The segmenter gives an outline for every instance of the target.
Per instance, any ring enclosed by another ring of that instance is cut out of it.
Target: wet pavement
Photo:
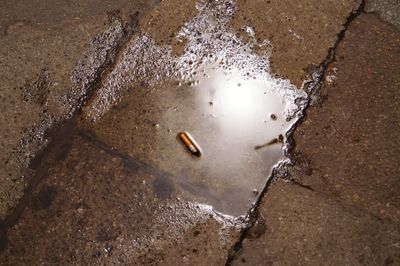
[[[80,13],[68,12],[64,14],[62,9],[58,9],[53,18],[46,21],[51,24],[47,26],[31,18],[33,14],[18,4],[12,8],[1,8],[2,12],[10,11],[7,16],[1,16],[0,25],[5,28],[5,34],[0,37],[1,86],[2,116],[0,129],[1,133],[1,157],[0,218],[4,218],[10,209],[14,207],[28,185],[32,172],[26,169],[29,162],[35,155],[47,142],[44,133],[47,129],[66,117],[70,116],[72,111],[79,105],[87,94],[94,80],[106,66],[112,51],[122,42],[124,34],[133,29],[127,25],[131,21],[130,16],[150,7],[139,3],[126,9],[118,15],[112,7],[100,6],[98,11],[90,7],[80,9]],[[36,4],[38,11],[46,9],[47,3]],[[14,12],[21,16],[17,21],[10,22]],[[64,19],[60,21],[59,15],[63,15]],[[105,14],[104,9],[110,11]]]
[[[20,8],[22,1],[2,9],[6,14],[0,22],[3,34],[0,38],[2,96],[2,144],[0,260],[1,265],[54,264],[221,265],[225,264],[274,265],[302,264],[395,265],[400,262],[398,146],[397,135],[399,128],[399,82],[400,34],[397,28],[397,4],[390,1],[384,3],[349,1],[334,2],[302,1],[172,1],[103,2],[66,2],[53,10],[39,4],[33,12],[28,12],[29,5]],[[178,135],[186,130],[202,153],[190,152],[188,141]]]
[[[305,119],[294,134],[295,147],[292,152],[295,165],[289,169],[287,173],[294,182],[290,184],[279,181],[269,187],[259,209],[259,217],[265,220],[266,230],[258,239],[253,239],[250,231],[249,237],[244,240],[233,264],[262,265],[288,264],[315,265],[325,264],[332,265],[397,265],[400,261],[400,234],[399,227],[400,193],[398,167],[399,147],[398,139],[400,110],[398,103],[400,78],[399,78],[400,34],[395,28],[380,21],[377,16],[363,14],[354,20],[346,31],[346,35],[336,50],[335,61],[330,64],[327,70],[321,95],[322,100],[314,107],[309,108]]]
[[[179,191],[168,190],[163,186],[164,192],[160,193],[154,186],[158,179],[167,177],[157,169],[142,166],[136,162],[83,136],[78,135],[73,139],[67,157],[57,166],[49,169],[46,179],[38,185],[19,221],[8,233],[7,249],[1,254],[4,265],[44,264],[48,265],[60,263],[67,264],[136,264],[145,265],[196,262],[207,256],[207,262],[215,264],[224,264],[229,250],[239,233],[235,222],[216,216],[209,206],[183,201]]]

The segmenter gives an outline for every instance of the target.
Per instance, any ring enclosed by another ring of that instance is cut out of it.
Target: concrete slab
[[[46,140],[42,132],[31,128],[45,129],[55,120],[85,104],[78,118],[78,129],[72,120],[73,127],[48,135],[57,141],[30,174],[36,178],[35,184],[4,223],[0,223],[0,261],[6,264],[56,264],[61,261],[67,264],[175,264],[219,265],[225,263],[244,226],[243,220],[225,216],[215,210],[235,216],[245,213],[259,197],[274,163],[284,159],[285,133],[303,106],[306,95],[298,88],[311,70],[323,61],[351,11],[359,5],[359,1],[324,2],[260,1],[170,1],[161,1],[157,8],[139,19],[139,31],[124,42],[127,31],[132,31],[134,10],[125,12],[130,19],[121,21],[114,12],[104,15],[105,5],[94,11],[86,3],[79,3],[79,8],[62,5],[59,10],[44,11],[43,21],[24,11],[20,15],[32,21],[0,19],[5,34],[0,39],[5,72],[0,74],[2,101],[9,101],[4,107],[0,128],[4,150],[0,158],[7,162],[1,182],[2,217],[14,206],[22,195],[27,180],[14,178]],[[336,54],[336,61],[329,66],[321,98],[322,106],[310,109],[306,120],[295,135],[296,149],[293,153],[297,163],[289,172],[298,186],[280,182],[274,183],[259,207],[260,215],[253,228],[247,231],[242,250],[234,257],[233,264],[339,264],[396,264],[399,260],[399,190],[396,163],[399,158],[396,123],[399,119],[398,97],[398,78],[399,39],[398,32],[372,15],[363,15],[352,23]],[[219,156],[206,156],[198,161],[176,138],[176,133],[188,129],[205,150]],[[278,101],[262,105],[263,94],[250,95],[230,92],[217,94],[233,87],[239,92],[245,87],[260,87],[259,81]],[[247,114],[251,100],[266,118],[227,120],[225,111]],[[224,82],[217,82],[222,89],[201,87],[210,76],[204,64],[215,63]],[[11,161],[9,155],[21,139],[29,147]],[[226,74],[233,69],[240,71],[240,80]],[[47,26],[59,22],[59,14],[69,18],[46,31]],[[215,128],[222,128],[230,134],[215,134]],[[85,44],[93,34],[98,34],[85,50]],[[41,141],[32,144],[30,135]],[[75,10],[79,13],[80,20],[75,22]],[[28,127],[28,134],[19,131]],[[8,121],[16,121],[10,128]]]
[[[80,1],[78,0],[56,1],[47,1],[35,0],[31,1],[19,0],[11,2],[3,0],[0,4],[0,38],[5,36],[15,29],[24,25],[28,25],[39,30],[50,30],[56,25],[60,25],[67,21],[84,22],[87,18],[102,15],[108,12],[118,10],[123,8],[127,10],[130,9],[136,11],[146,6],[153,6],[158,1],[152,0],[135,0],[134,2],[127,0],[121,0],[115,1],[107,0],[103,1],[95,0]]]
[[[367,0],[366,3],[365,11],[378,14],[380,18],[387,22],[392,24],[393,25],[399,30],[400,30],[400,2],[395,0],[386,0],[382,1],[374,0]]]
[[[294,157],[296,165],[288,171],[294,180],[293,184],[278,181],[270,186],[259,208],[259,217],[254,226],[248,233],[233,261],[233,265],[368,265],[395,265],[400,263],[400,249],[399,210],[400,196],[398,168],[399,154],[399,144],[397,136],[400,111],[398,103],[399,96],[399,32],[373,15],[362,15],[352,22],[336,52],[336,59],[328,68],[319,106],[308,109],[306,119],[297,129],[294,135],[295,146]]]
[[[312,175],[306,175],[294,170],[293,175],[299,182],[310,186],[316,191],[320,191],[352,206],[357,206],[382,219],[388,219],[398,224],[400,220],[400,193],[398,168],[399,154],[399,141],[397,135],[399,128],[400,110],[398,102],[400,81],[399,61],[400,55],[400,34],[392,27],[386,24],[373,15],[361,15],[349,28],[343,41],[339,46],[336,53],[336,61],[329,66],[322,94],[324,100],[320,107],[310,108],[307,113],[307,118],[294,135],[296,150],[301,152],[310,162],[309,167],[313,168]]]
[[[7,25],[5,34],[0,37],[0,98],[2,102],[1,108],[0,131],[1,141],[0,164],[0,219],[4,218],[10,208],[14,207],[22,195],[32,173],[27,167],[30,161],[47,142],[44,133],[50,126],[71,113],[89,89],[82,84],[87,83],[99,74],[112,53],[113,49],[121,42],[124,35],[124,24],[127,20],[122,22],[117,19],[115,13],[105,13],[119,6],[97,5],[93,9],[92,3],[85,8],[78,8],[81,12],[74,12],[71,6],[63,0],[59,6],[55,2],[51,4],[40,1],[30,2],[25,6],[23,1],[16,1],[11,8],[8,3],[4,2],[0,12],[8,13],[1,15],[0,25]],[[127,15],[146,9],[146,5],[131,5],[131,12],[126,10]],[[36,12],[45,13],[37,17]],[[93,53],[97,53],[96,57],[91,57]],[[11,23],[13,19],[17,20]],[[47,9],[50,4],[51,8]]]
[[[48,169],[48,175],[33,192],[27,207],[16,224],[7,233],[7,245],[0,255],[1,264],[7,265],[58,264],[91,264],[102,265],[106,264],[165,265],[183,265],[195,263],[199,265],[220,265],[225,263],[228,252],[239,236],[238,227],[231,220],[218,216],[209,208],[203,205],[179,200],[180,192],[172,188],[167,195],[160,196],[155,190],[155,180],[164,174],[156,169],[146,167],[125,157],[89,138],[76,136],[72,141],[70,150],[64,160]]]
[[[271,63],[272,72],[289,79],[293,83],[297,86],[300,87],[313,67],[318,66],[325,58],[330,47],[332,47],[336,40],[336,36],[340,31],[350,13],[358,8],[360,1],[349,0],[339,1],[326,1],[310,0],[294,1],[286,0],[282,1],[256,0],[236,0],[237,11],[231,23],[238,33],[243,32],[243,26],[253,26],[256,37],[260,40],[269,40],[272,46]]]
[[[399,245],[400,241],[400,232],[397,226],[379,219],[359,209],[338,204],[336,200],[304,188],[280,181],[278,181],[269,187],[265,198],[258,209],[265,221],[265,229],[259,234],[247,234],[251,238],[246,238],[242,243],[242,247],[231,265],[395,265],[399,263],[400,259]]]
[[[54,116],[59,117],[62,112],[59,103],[60,96],[71,88],[69,74],[74,68],[76,63],[85,49],[85,45],[90,39],[92,35],[100,32],[104,25],[91,22],[85,23],[70,23],[59,29],[53,31],[45,32],[24,25],[0,39],[1,55],[1,97],[2,101],[1,110],[1,122],[0,130],[2,150],[0,154],[1,158],[1,192],[0,217],[4,218],[9,208],[15,206],[15,203],[22,194],[26,181],[22,176],[26,175],[23,170],[28,164],[34,153],[46,142],[34,140],[42,138],[41,134],[52,122]],[[28,147],[20,148],[21,144]]]

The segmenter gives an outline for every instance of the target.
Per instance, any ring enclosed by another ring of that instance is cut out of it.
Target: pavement
[[[265,1],[261,0],[211,1],[55,1],[20,1],[0,4],[0,95],[2,103],[0,169],[0,265],[102,264],[107,265],[363,265],[398,265],[400,261],[400,232],[399,141],[400,33],[400,5],[395,1]],[[188,131],[201,149],[201,158],[192,155],[175,135],[182,130]]]

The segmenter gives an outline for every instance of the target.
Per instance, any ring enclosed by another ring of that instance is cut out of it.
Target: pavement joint
[[[84,131],[80,130],[77,134],[78,135],[98,148],[113,156],[118,157],[123,160],[125,164],[135,168],[143,170],[148,173],[156,177],[164,177],[175,178],[172,174],[165,172],[156,168],[151,165],[136,159],[119,150],[114,148],[110,146],[98,139],[93,135]]]
[[[290,162],[280,166],[278,170],[280,173],[273,178],[283,179],[301,186],[304,187],[308,187],[300,182],[292,179],[288,176],[287,169],[289,167],[293,167],[296,160],[294,160],[293,154],[296,144],[294,143],[293,136],[294,131],[301,125],[306,117],[306,113],[309,107],[312,107],[323,103],[323,98],[321,95],[321,89],[323,85],[323,81],[326,75],[326,72],[332,62],[334,62],[337,48],[344,38],[347,30],[352,22],[360,15],[364,13],[365,5],[365,0],[362,0],[356,10],[352,11],[343,25],[343,28],[337,35],[335,43],[329,49],[326,57],[309,75],[309,80],[304,81],[302,88],[310,96],[307,102],[302,115],[287,133],[288,137],[288,143],[289,143],[286,155],[290,158]]]
[[[336,35],[336,39],[334,43],[328,50],[327,56],[325,58],[315,70],[310,73],[309,78],[303,85],[303,89],[309,94],[310,103],[309,101],[308,105],[313,106],[323,103],[320,101],[323,100],[320,94],[324,79],[326,75],[326,71],[332,62],[334,62],[337,48],[344,38],[347,30],[352,22],[360,15],[364,12],[366,1],[362,0],[357,8],[351,12],[344,23],[341,31]],[[302,124],[302,119],[300,119],[297,125],[293,128],[297,128],[298,124]],[[308,106],[307,107],[303,110],[307,110]]]
[[[131,35],[135,33],[138,25],[139,15],[137,12],[129,17],[125,23],[119,11],[108,13],[110,28],[92,39],[89,46],[82,57],[79,61],[71,76],[71,80],[75,89],[73,94],[69,95],[68,100],[73,106],[72,112],[82,107],[90,99],[101,82],[103,76],[114,68],[115,60],[116,59]],[[83,91],[75,96],[76,91]],[[111,35],[116,35],[111,38],[109,36]],[[122,27],[119,32],[118,27]],[[106,56],[101,56],[104,52]],[[120,33],[122,36],[118,36]]]
[[[322,103],[320,93],[327,70],[332,62],[334,62],[337,48],[345,37],[346,32],[353,21],[360,15],[364,13],[366,1],[362,0],[356,9],[351,12],[344,23],[341,31],[336,35],[336,39],[333,45],[328,50],[327,55],[323,61],[309,74],[309,79],[303,83],[302,88],[309,95],[309,99],[306,104],[302,117],[296,122],[288,132],[288,137],[289,147],[287,154],[289,158],[295,147],[295,144],[292,136],[297,127],[303,122],[306,116],[305,112],[309,108]],[[268,190],[270,183],[276,181],[274,180],[282,179],[289,182],[290,184],[298,186],[311,191],[315,192],[312,188],[296,180],[294,180],[287,176],[287,167],[293,167],[293,163],[287,163],[281,165],[274,171],[273,176],[266,185],[259,198],[252,209],[249,213],[249,226],[243,229],[239,239],[232,248],[229,254],[225,265],[227,266],[231,265],[236,256],[242,247],[242,243],[245,238],[257,219],[258,213],[258,208],[261,202]],[[343,204],[339,204],[343,207]]]
[[[50,136],[50,142],[42,150],[38,151],[36,155],[29,163],[29,168],[33,170],[34,174],[28,181],[23,196],[19,201],[17,205],[4,219],[0,221],[0,251],[4,248],[7,241],[7,230],[17,222],[22,212],[29,202],[32,193],[37,185],[45,178],[52,163],[51,154],[56,152],[54,147],[61,147],[69,141],[57,136],[68,136],[70,141],[76,134],[77,136],[75,121],[78,116],[74,115],[78,112],[85,102],[89,100],[102,78],[103,74],[111,68],[113,68],[114,60],[118,56],[119,52],[135,31],[137,27],[138,18],[138,14],[131,15],[128,21],[124,25],[120,13],[116,11],[108,14],[109,18],[109,24],[117,20],[123,25],[123,29],[124,35],[122,39],[116,40],[114,51],[107,51],[107,58],[98,65],[90,68],[91,73],[84,72],[84,74],[92,74],[92,79],[83,84],[77,84],[84,86],[84,93],[80,95],[73,105],[75,105],[69,117],[63,119],[52,125],[45,131],[45,135]],[[88,54],[84,54],[83,58],[77,64],[91,64],[90,60],[85,62],[86,59],[97,55]],[[92,43],[90,44],[99,46],[93,50],[96,52],[101,52],[97,49],[104,49],[101,44]],[[62,151],[68,153],[70,146],[65,150]],[[89,49],[86,53],[90,53]]]

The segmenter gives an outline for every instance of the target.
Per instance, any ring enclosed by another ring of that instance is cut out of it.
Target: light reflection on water
[[[243,141],[249,145],[255,146],[274,138],[286,131],[288,124],[283,118],[285,107],[285,102],[279,95],[268,87],[269,84],[258,79],[250,78],[245,79],[243,73],[238,70],[226,74],[222,71],[210,69],[207,72],[210,77],[200,78],[200,84],[195,86],[196,94],[196,105],[203,110],[203,112],[212,116],[218,125],[218,131],[224,139]],[[273,121],[269,115],[274,114],[280,121]]]
[[[258,197],[253,191],[261,191],[265,185],[274,165],[283,159],[282,143],[275,143],[256,150],[255,146],[261,146],[282,135],[289,129],[293,122],[289,122],[284,118],[285,104],[284,99],[268,87],[269,84],[257,79],[244,78],[244,73],[237,71],[232,71],[228,74],[222,71],[210,67],[199,70],[198,78],[191,81],[196,85],[171,88],[165,89],[156,102],[171,100],[175,103],[169,103],[173,108],[163,113],[160,122],[173,133],[179,132],[186,129],[191,134],[202,148],[203,152],[201,159],[192,158],[176,141],[173,134],[165,139],[164,133],[156,132],[158,145],[169,150],[174,155],[161,161],[155,160],[156,165],[163,170],[174,174],[184,185],[198,200],[212,205],[220,212],[235,216],[245,214]],[[276,115],[276,120],[271,119],[270,114]],[[202,72],[207,73],[205,78]]]
[[[95,123],[90,126],[101,139],[131,156],[171,175],[158,184],[165,184],[169,178],[175,187],[175,193],[188,200],[211,205],[218,211],[228,215],[237,216],[246,214],[258,197],[260,192],[265,186],[274,166],[285,159],[282,147],[285,143],[285,134],[297,119],[285,120],[290,117],[294,117],[303,109],[307,95],[288,80],[277,78],[270,72],[269,62],[270,48],[268,40],[257,41],[250,27],[245,27],[250,39],[246,44],[231,30],[228,23],[234,12],[234,2],[230,0],[203,2],[197,6],[198,13],[176,33],[175,38],[187,40],[184,52],[181,56],[172,55],[170,47],[158,47],[147,33],[140,33],[127,43],[112,71],[105,76],[92,101],[83,109],[84,116]],[[202,148],[203,153],[200,159],[190,155],[176,138],[177,134],[183,131],[188,131]],[[264,52],[254,53],[254,47],[260,48]],[[275,141],[281,134],[284,138],[281,142]]]

